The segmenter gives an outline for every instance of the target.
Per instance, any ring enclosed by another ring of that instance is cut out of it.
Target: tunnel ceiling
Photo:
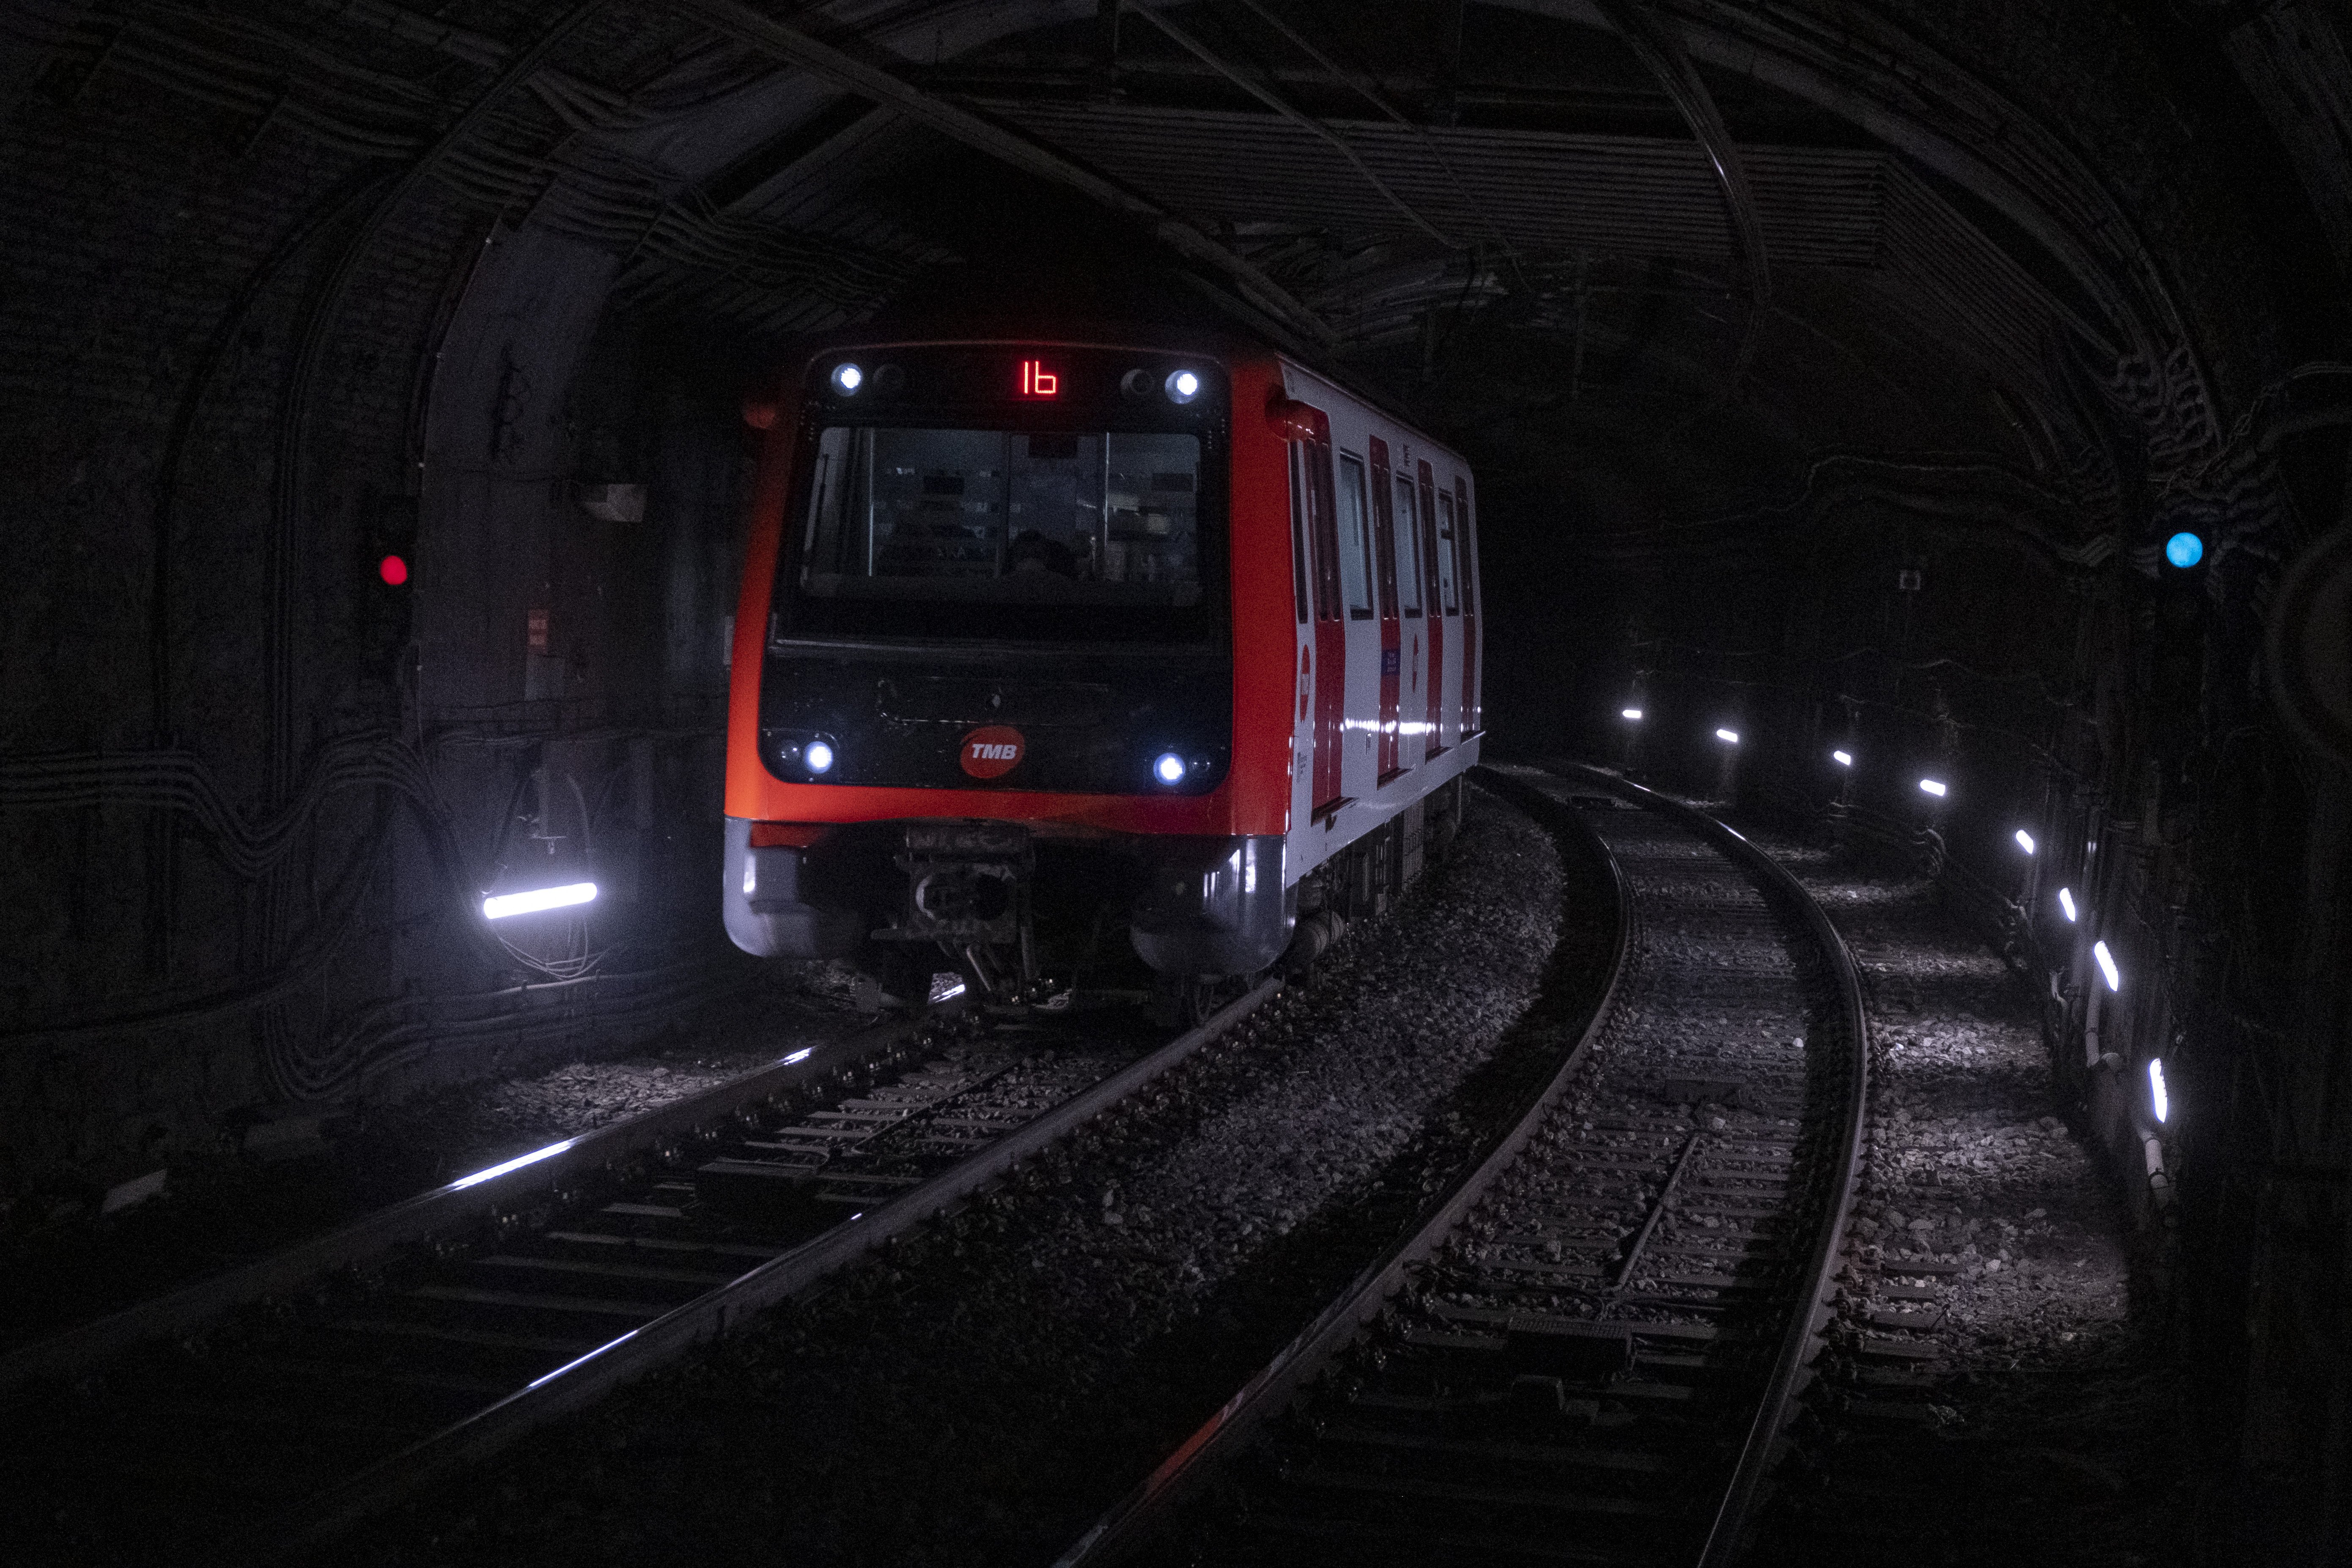
[[[1824,487],[1864,482],[1884,491],[1964,470],[2000,515],[2047,549],[2098,552],[2137,454],[2118,451],[2109,425],[2137,421],[2187,447],[2213,440],[2205,366],[2167,280],[2082,154],[1914,34],[1870,18],[1827,29],[1769,10],[1696,3],[1339,5],[1239,0],[1153,8],[1085,4],[832,5],[780,21],[727,0],[662,8],[468,6],[462,26],[378,0],[292,7],[282,23],[175,6],[47,6],[46,85],[68,94],[111,72],[217,106],[232,157],[272,130],[386,160],[541,243],[541,269],[604,268],[614,300],[762,342],[866,318],[946,264],[1034,266],[1059,236],[1094,226],[1141,237],[1254,309],[1264,322],[1453,434],[1488,468],[1495,494],[1574,481],[1615,528],[1688,522],[1744,506],[1799,517]],[[364,208],[382,184],[338,196]]]

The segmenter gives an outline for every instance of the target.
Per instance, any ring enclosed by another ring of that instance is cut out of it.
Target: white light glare
[[[1842,749],[1832,752],[1834,761],[1842,766],[1852,767],[1854,761],[1851,753]]]
[[[1622,710],[1622,717],[1628,721],[1638,721],[1643,718],[1643,710],[1639,708],[1629,707]]]
[[[1186,765],[1182,758],[1174,752],[1160,754],[1153,763],[1153,772],[1156,778],[1164,784],[1172,785],[1181,783],[1186,773]]]
[[[1738,734],[1734,731],[1727,729],[1717,729],[1715,732],[1716,738],[1727,744],[1737,744],[1739,740]]]
[[[2151,1058],[2148,1063],[2148,1077],[2150,1081],[2153,1115],[2160,1125],[2168,1120],[2168,1096],[2160,1058]]]
[[[812,773],[824,773],[835,764],[835,752],[828,742],[819,740],[811,742],[803,751],[803,761]]]
[[[527,1389],[534,1389],[612,1350],[635,1336],[639,1331],[632,1329],[622,1335],[539,1377],[527,1385]]]
[[[1948,785],[1943,782],[1928,778],[1922,778],[1918,784],[1919,790],[1930,795],[1940,798],[1948,795]]]
[[[510,894],[485,897],[482,907],[484,919],[495,920],[590,902],[598,896],[597,885],[592,881]]]
[[[575,1139],[568,1139],[459,1179],[450,1184],[450,1190],[465,1189],[561,1153],[572,1147],[579,1141]]]
[[[2057,900],[2067,921],[2071,923],[2076,922],[2078,919],[2075,904],[2068,889],[2063,888],[2058,890]]]
[[[803,1047],[781,1058],[779,1065],[793,1065],[805,1059],[813,1053],[814,1047]]]
[[[2120,992],[2120,975],[2116,963],[2103,940],[2094,944],[2094,955],[2108,987],[2111,992]]]
[[[2036,848],[2035,840],[2028,831],[2021,828],[2015,831],[2013,837],[2022,851],[2029,856],[2034,855]]]

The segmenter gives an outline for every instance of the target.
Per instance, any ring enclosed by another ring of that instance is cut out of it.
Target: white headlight
[[[1181,369],[1172,373],[1165,380],[1165,389],[1171,401],[1180,405],[1187,404],[1195,399],[1202,390],[1202,382],[1197,373]]]
[[[819,740],[810,742],[803,752],[803,762],[811,773],[819,774],[828,772],[836,760],[835,751],[828,742]]]
[[[863,384],[865,378],[862,369],[854,363],[845,363],[835,367],[830,379],[835,390],[845,396],[855,395]]]
[[[1162,784],[1172,785],[1181,783],[1186,773],[1186,763],[1179,754],[1170,752],[1160,755],[1153,763],[1154,775]]]

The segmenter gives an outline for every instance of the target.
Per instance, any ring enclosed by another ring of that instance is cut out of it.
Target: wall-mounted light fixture
[[[1715,731],[1715,736],[1719,742],[1730,745],[1738,744],[1740,738],[1738,732],[1728,729],[1719,728]]]
[[[2151,1058],[2147,1066],[2151,1091],[2151,1107],[2155,1120],[2161,1125],[2168,1121],[2168,1097],[2161,1058]]]
[[[2036,852],[2036,843],[2032,835],[2026,830],[2021,828],[2014,832],[2013,837],[2024,854],[2031,856]]]
[[[2079,921],[2075,904],[2069,889],[2062,888],[2057,891],[2057,900],[2066,920],[2072,924]]]
[[[1851,753],[1843,750],[1835,750],[1832,754],[1833,761],[1842,766],[1851,768],[1853,764],[1853,759]]]
[[[2110,992],[2120,992],[2120,974],[2116,964],[2105,942],[2100,940],[2094,944],[2094,955]]]
[[[1922,778],[1918,783],[1918,787],[1923,793],[1940,799],[1948,795],[1948,787],[1945,783],[1932,778]]]

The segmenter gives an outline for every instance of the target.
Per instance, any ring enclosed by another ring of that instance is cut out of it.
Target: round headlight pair
[[[1191,369],[1181,368],[1168,374],[1157,383],[1170,401],[1181,406],[1198,399],[1206,386],[1200,373]],[[1151,372],[1138,366],[1124,374],[1120,383],[1121,390],[1129,397],[1139,398],[1148,395],[1153,388],[1154,377]]]
[[[835,395],[853,397],[869,386],[877,394],[888,395],[904,389],[905,377],[903,370],[896,364],[885,364],[869,373],[855,362],[845,362],[835,366],[829,376],[829,383]]]

